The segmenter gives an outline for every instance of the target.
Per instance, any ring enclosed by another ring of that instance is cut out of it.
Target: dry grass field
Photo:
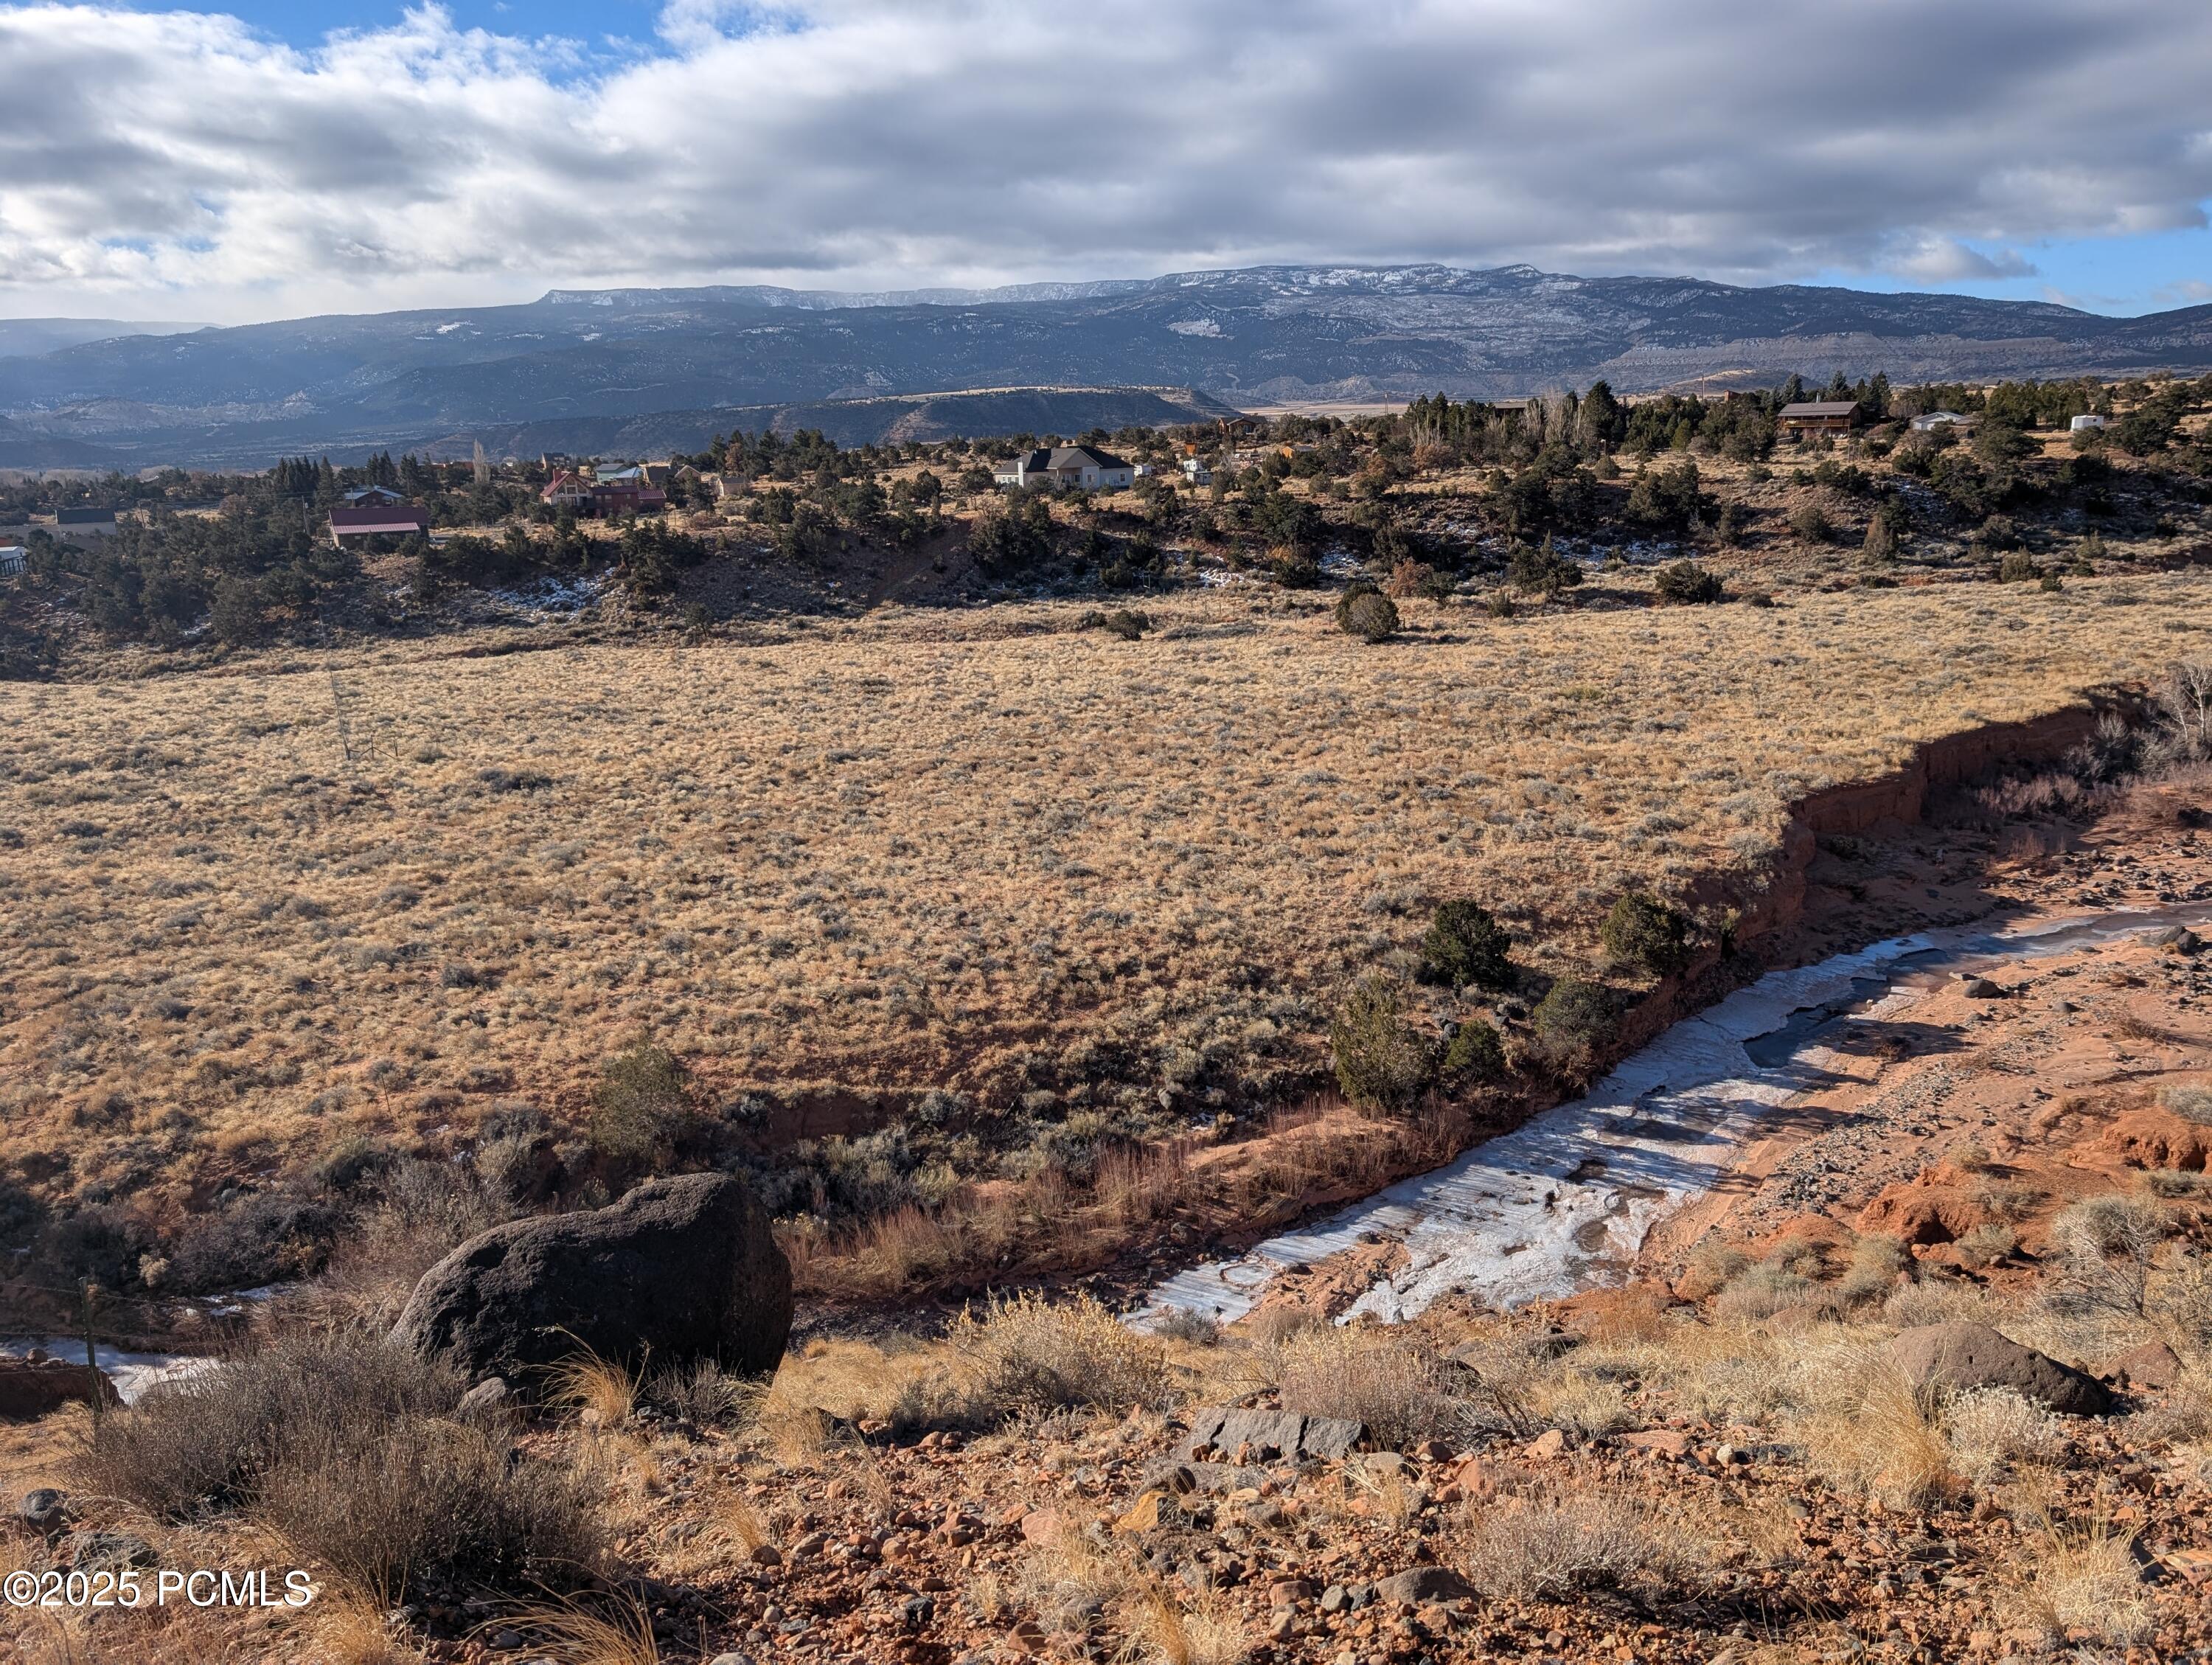
[[[1913,740],[2057,708],[2081,690],[2202,653],[2212,575],[2188,573],[2069,583],[1792,593],[1774,607],[1607,605],[1602,592],[1501,620],[1465,604],[1404,603],[1410,634],[1377,647],[1338,634],[1322,600],[1277,591],[1196,593],[1154,606],[1155,633],[1134,643],[1079,628],[1073,605],[878,613],[746,645],[578,646],[465,659],[429,643],[137,681],[0,686],[9,750],[0,763],[0,1147],[15,1184],[50,1201],[120,1201],[159,1220],[370,1132],[429,1151],[463,1145],[488,1108],[524,1098],[573,1128],[604,1059],[643,1035],[678,1054],[717,1112],[779,1139],[864,1129],[885,1118],[1032,1129],[1041,1139],[1161,1126],[1302,1087],[1323,1068],[1326,1015],[1346,981],[1376,963],[1407,963],[1434,899],[1470,896],[1499,910],[1534,965],[1585,965],[1602,910],[1624,887],[1757,866],[1771,854],[1784,805],[1809,788],[1889,769]],[[951,1148],[953,1168],[988,1173],[1007,1140]]]

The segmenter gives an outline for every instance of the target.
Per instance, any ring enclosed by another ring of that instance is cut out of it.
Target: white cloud
[[[650,49],[618,52],[460,31],[436,9],[303,52],[271,43],[221,15],[52,7],[0,8],[0,309],[234,317],[313,309],[520,298],[550,284],[775,281],[867,288],[1117,275],[1276,259],[1518,261],[1581,272],[1680,270],[1755,282],[1839,268],[1935,283],[2031,275],[2015,243],[2203,224],[2212,177],[2201,92],[2212,73],[2212,9],[2197,0],[1863,1],[1854,7],[1774,6],[1766,0],[1588,0],[1572,7],[1530,0],[1135,0],[1099,14],[984,0],[672,0]]]
[[[2038,268],[2016,250],[2003,249],[1984,253],[1954,238],[1923,236],[1889,257],[1885,264],[1887,270],[1915,282],[1935,284],[2022,278],[2038,275]]]

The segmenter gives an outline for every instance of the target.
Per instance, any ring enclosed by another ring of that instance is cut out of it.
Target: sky
[[[514,302],[556,287],[757,283],[866,289],[1122,276],[1268,263],[1442,263],[1965,292],[2130,313],[2212,301],[2212,5],[2200,0],[1122,0],[1104,9],[975,0],[452,0],[443,6],[258,0],[223,11],[0,3],[0,314],[236,322],[302,314]]]

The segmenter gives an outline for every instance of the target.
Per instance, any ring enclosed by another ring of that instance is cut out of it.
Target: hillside
[[[1896,381],[2189,369],[2212,363],[2212,307],[2116,319],[2049,304],[1794,286],[1749,289],[1685,278],[1582,278],[1513,266],[1485,272],[1427,267],[1265,268],[1180,274],[1135,283],[1044,286],[926,298],[724,288],[552,293],[530,305],[289,320],[167,338],[131,337],[0,361],[0,411],[21,431],[0,439],[0,466],[15,465],[12,447],[64,441],[88,445],[118,463],[231,464],[301,450],[346,454],[486,438],[529,424],[1007,386],[1196,387],[1235,404],[1404,398],[1427,392],[1496,398],[1605,378],[1624,392],[1703,381],[1743,385],[1884,370]]]

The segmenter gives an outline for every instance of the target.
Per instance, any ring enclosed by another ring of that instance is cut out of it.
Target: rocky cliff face
[[[0,362],[0,445],[68,443],[143,462],[410,446],[503,425],[1007,387],[1197,387],[1233,402],[1385,399],[1440,391],[1462,398],[1514,396],[1606,378],[1624,392],[1703,382],[1735,386],[1886,370],[1897,380],[2071,374],[2212,367],[2212,306],[2121,320],[2048,304],[1789,286],[1751,289],[1683,278],[1580,278],[1514,266],[1486,271],[1422,267],[1279,267],[1171,275],[1150,281],[860,295],[756,289],[556,291],[528,306],[308,319],[171,337],[106,340]]]

